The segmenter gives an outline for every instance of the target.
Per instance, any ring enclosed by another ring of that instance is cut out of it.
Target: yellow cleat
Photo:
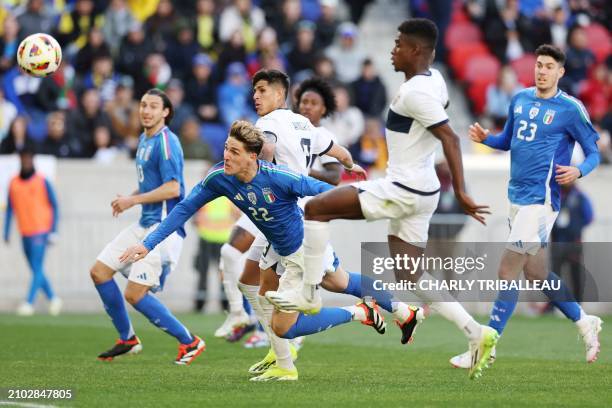
[[[298,373],[297,368],[290,369],[286,369],[273,365],[267,370],[259,376],[251,378],[250,381],[262,382],[269,381],[298,381]]]
[[[482,376],[483,370],[489,367],[489,360],[499,338],[497,331],[487,326],[482,326],[482,333],[480,339],[470,343],[471,365],[469,372],[469,379],[476,379]]]
[[[262,374],[276,364],[276,355],[271,347],[268,352],[264,358],[260,361],[251,366],[248,370],[250,374]],[[293,361],[296,361],[298,357],[298,352],[296,347],[293,344],[289,344],[291,356]]]

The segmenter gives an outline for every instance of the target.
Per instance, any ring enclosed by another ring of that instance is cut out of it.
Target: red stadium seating
[[[477,26],[468,22],[462,22],[460,23],[455,23],[450,25],[447,30],[445,36],[445,45],[450,50],[469,43],[476,43],[481,42],[481,32]]]
[[[474,113],[478,115],[482,114],[484,111],[486,103],[486,94],[488,86],[494,83],[494,81],[477,81],[470,84],[467,91],[467,95],[472,105]]]
[[[531,54],[526,54],[510,63],[517,76],[519,82],[526,87],[534,86],[534,79],[535,77],[534,70],[536,59],[535,55]]]
[[[471,43],[460,46],[450,51],[448,58],[448,62],[458,80],[463,80],[465,75],[465,68],[470,58],[479,55],[488,55],[489,53],[488,49],[485,44],[479,42],[477,43]]]
[[[594,53],[596,57],[598,62],[605,60],[612,51],[612,46],[610,43],[610,36],[606,28],[601,25],[597,23],[593,23],[588,26],[584,28],[587,36],[590,50]]]
[[[468,60],[465,70],[465,80],[470,83],[478,81],[479,82],[492,82],[496,81],[500,68],[500,63],[496,58],[490,55],[476,55]]]

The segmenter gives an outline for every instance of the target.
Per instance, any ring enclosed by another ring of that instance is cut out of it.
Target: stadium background
[[[449,84],[451,125],[462,137],[468,189],[478,201],[491,205],[493,212],[486,230],[470,221],[457,239],[465,241],[504,241],[506,232],[508,156],[473,147],[466,135],[467,125],[476,118],[494,128],[502,122],[510,95],[521,87],[533,85],[533,49],[541,42],[552,42],[563,47],[568,54],[567,73],[562,88],[583,100],[601,136],[602,167],[578,184],[594,201],[596,221],[586,230],[585,241],[608,242],[612,240],[612,197],[609,193],[612,115],[610,109],[612,77],[610,51],[610,2],[574,0],[487,1],[340,1],[334,0],[238,1],[66,1],[33,0],[21,2],[4,2],[0,14],[0,70],[2,89],[0,111],[0,210],[4,206],[6,181],[17,170],[17,157],[13,154],[26,139],[34,143],[40,153],[36,166],[50,176],[57,188],[60,210],[59,241],[49,250],[46,270],[59,296],[64,300],[66,311],[102,311],[87,271],[99,251],[122,227],[137,219],[137,209],[113,220],[108,205],[115,194],[132,192],[136,179],[130,159],[139,131],[134,114],[138,96],[153,85],[168,91],[178,108],[172,127],[181,138],[187,159],[186,184],[189,190],[204,173],[211,162],[219,161],[227,125],[239,117],[255,118],[250,102],[249,76],[261,67],[286,69],[295,84],[314,72],[334,82],[342,110],[325,123],[352,152],[357,161],[368,167],[373,177],[380,176],[385,164],[383,129],[386,106],[403,78],[392,70],[389,55],[398,24],[408,16],[427,16],[435,20],[442,32],[435,67],[442,70]],[[23,76],[15,67],[14,51],[20,39],[39,31],[52,33],[63,45],[64,63],[58,74],[42,80]],[[10,245],[0,245],[0,311],[12,312],[25,294],[30,277],[14,227]],[[333,242],[348,270],[359,271],[359,242],[385,239],[385,223],[337,223],[333,227]],[[176,310],[189,310],[195,293],[193,265],[197,242],[191,225],[179,266],[161,299]],[[250,18],[241,20],[236,6],[244,7]],[[589,305],[597,311],[611,311],[605,304]],[[470,305],[485,313],[490,305]],[[199,83],[193,75],[208,77]]]

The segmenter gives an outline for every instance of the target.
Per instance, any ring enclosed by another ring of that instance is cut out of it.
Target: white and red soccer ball
[[[62,51],[58,42],[50,35],[43,33],[37,33],[29,36],[21,42],[17,50],[17,64],[28,74],[37,77],[45,77],[55,72],[58,68],[62,59]]]

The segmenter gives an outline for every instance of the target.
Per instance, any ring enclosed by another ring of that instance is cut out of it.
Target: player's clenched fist
[[[135,262],[143,258],[148,254],[149,250],[142,244],[138,244],[128,248],[119,258],[121,263],[128,263]]]

